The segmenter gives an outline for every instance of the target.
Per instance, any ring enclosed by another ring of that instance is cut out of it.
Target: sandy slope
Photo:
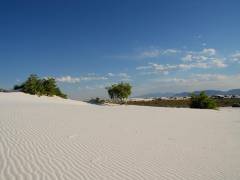
[[[126,106],[116,106],[112,107],[88,105],[84,103],[54,98],[38,97],[17,93],[5,94],[0,92],[0,180],[8,180],[15,179],[20,180],[37,179],[58,180],[96,180],[100,179],[121,180],[153,180],[236,180],[240,179],[240,109],[234,109],[228,108],[217,111],[209,110],[203,110]]]

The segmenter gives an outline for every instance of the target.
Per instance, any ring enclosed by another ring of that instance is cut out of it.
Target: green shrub
[[[130,84],[128,83],[124,83],[122,82],[118,84],[114,84],[109,87],[106,88],[108,92],[109,96],[113,101],[120,102],[122,103],[123,102],[131,95],[131,88],[132,88]]]
[[[59,88],[57,86],[56,82],[54,78],[47,78],[41,79],[36,75],[31,74],[29,77],[25,82],[20,85],[16,85],[14,86],[14,90],[18,90],[22,92],[34,95],[38,95],[40,96],[42,95],[53,96],[55,95],[63,98],[67,98],[67,95],[63,94]]]
[[[234,107],[240,107],[240,103],[235,103],[231,106]]]
[[[190,106],[192,108],[208,109],[216,109],[217,107],[217,105],[215,101],[207,96],[205,93],[206,92],[202,92],[198,95],[193,94],[191,95]]]
[[[88,102],[92,104],[96,104],[100,105],[105,103],[105,100],[101,99],[98,97],[97,98],[93,98],[88,101]]]
[[[167,100],[155,99],[151,101],[143,101],[145,100],[137,101],[133,101],[131,100],[127,102],[127,104],[132,105],[150,106],[163,107],[180,107],[184,108],[189,107],[190,101],[190,99],[178,100]]]

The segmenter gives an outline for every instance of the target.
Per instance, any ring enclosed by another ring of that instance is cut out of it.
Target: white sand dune
[[[13,93],[1,93],[0,91],[0,98],[2,101],[2,103],[7,103],[16,104],[14,103],[20,104],[24,103],[33,104],[49,103],[53,104],[60,104],[77,105],[88,105],[88,103],[68,99],[64,99],[56,96],[52,97],[44,96],[39,96],[27,94],[19,92]]]
[[[218,111],[212,110],[200,110],[177,108],[163,108],[128,106],[105,106],[87,105],[86,103],[54,98],[32,96],[19,93],[0,93],[0,180],[7,180],[82,180],[158,180],[240,180],[240,109],[225,108]]]

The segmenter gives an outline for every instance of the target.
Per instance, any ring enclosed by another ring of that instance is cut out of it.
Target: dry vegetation
[[[190,105],[190,99],[184,100],[167,100],[155,99],[157,100],[147,101],[128,101],[127,104],[130,105],[134,105],[149,106],[166,107],[189,107]],[[231,99],[215,99],[216,102],[218,107],[229,107],[233,105],[234,104],[238,104],[240,103],[240,99],[238,98],[233,98]]]

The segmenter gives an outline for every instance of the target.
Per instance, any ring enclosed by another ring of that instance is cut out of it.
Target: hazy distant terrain
[[[136,97],[140,97],[145,98],[154,97],[167,97],[171,96],[180,97],[188,96],[192,93],[194,93],[198,94],[202,91],[195,91],[193,92],[188,92],[174,93],[168,92],[170,93],[152,93],[139,96]],[[217,95],[240,95],[240,89],[232,89],[227,91],[213,90],[204,90],[208,96]]]

